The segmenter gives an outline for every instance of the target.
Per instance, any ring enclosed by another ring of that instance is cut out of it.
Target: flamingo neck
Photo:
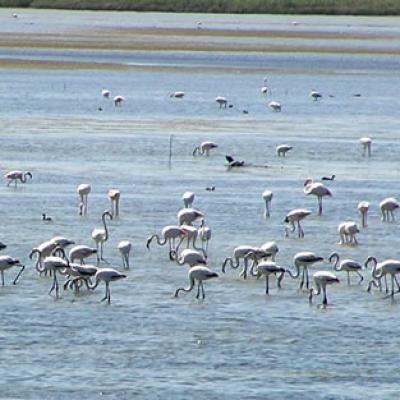
[[[194,285],[195,282],[193,278],[190,278],[190,282],[189,287],[185,288],[178,288],[175,293],[174,297],[178,297],[180,291],[189,292],[193,289]]]

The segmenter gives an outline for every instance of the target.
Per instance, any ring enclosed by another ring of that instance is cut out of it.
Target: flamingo
[[[206,264],[207,262],[205,256],[200,252],[196,250],[192,249],[185,249],[180,253],[179,257],[176,257],[176,253],[173,249],[170,256],[171,260],[175,260],[177,264],[182,265],[187,264],[191,267],[192,267],[199,264]]]
[[[379,206],[381,211],[382,217],[382,221],[385,222],[389,222],[389,217],[391,217],[391,221],[394,222],[395,220],[394,211],[400,206],[396,199],[394,198],[386,198],[380,202]]]
[[[200,298],[200,290],[202,293],[202,298],[205,299],[205,294],[203,285],[203,281],[218,277],[218,274],[212,271],[207,267],[203,265],[192,266],[188,273],[189,287],[185,288],[178,288],[175,292],[174,297],[178,297],[180,291],[189,292],[193,289],[196,281],[198,282],[198,289],[196,298]]]
[[[17,187],[17,184],[18,180],[22,183],[26,183],[28,178],[32,179],[32,174],[30,171],[22,172],[24,171],[14,170],[16,171],[11,171],[5,174],[4,178],[9,180],[7,186],[11,186],[10,185],[14,180],[15,187]]]
[[[364,158],[367,154],[369,158],[370,156],[371,158],[371,153],[372,139],[369,137],[363,137],[359,139],[360,144],[363,146],[363,156]]]
[[[297,222],[298,234],[299,239],[304,237],[304,232],[300,224],[300,221],[307,217],[307,216],[311,214],[311,210],[304,209],[298,208],[300,209],[295,209],[289,212],[286,216],[284,220],[285,223],[289,223],[291,227],[292,228],[286,227],[285,228],[285,236],[289,238],[289,232],[293,233],[294,232],[296,228],[295,226],[295,222]]]
[[[178,212],[177,216],[179,225],[191,225],[196,219],[204,217],[203,213],[195,209],[191,208],[183,208]]]
[[[99,268],[93,265],[84,265],[80,264],[70,263],[69,265],[68,278],[64,284],[64,290],[69,287],[70,289],[73,287],[75,288],[75,292],[79,292],[79,283],[84,282],[89,290],[90,289],[89,284],[91,282],[90,279],[98,272]]]
[[[75,244],[75,242],[74,241],[69,239],[62,236],[56,236],[49,240],[52,242],[58,247],[62,247],[60,248],[64,249],[69,246]]]
[[[312,90],[310,93],[310,97],[312,97],[314,101],[316,101],[321,98],[322,98],[322,94],[319,92],[315,90]]]
[[[98,270],[95,275],[95,283],[93,286],[89,286],[90,289],[93,290],[96,288],[101,281],[105,282],[106,289],[105,296],[101,301],[103,301],[107,300],[109,305],[111,302],[111,297],[110,282],[111,282],[126,278],[127,276],[121,273],[114,269],[110,268],[104,268]]]
[[[395,293],[394,288],[395,281],[397,285],[399,291],[400,287],[396,277],[396,274],[400,273],[400,260],[388,259],[378,263],[376,258],[372,256],[369,256],[365,263],[365,267],[368,267],[369,263],[373,261],[373,266],[372,275],[373,279],[369,283],[367,291],[369,292],[371,289],[372,284],[373,286],[381,288],[381,278],[389,274],[391,277],[391,297],[393,298]],[[378,280],[378,284],[377,285],[376,280]],[[386,289],[387,292],[387,286]]]
[[[358,272],[362,269],[362,265],[356,261],[349,259],[340,260],[340,255],[336,252],[334,252],[330,254],[329,258],[329,262],[333,263],[333,267],[335,271],[346,271],[347,273],[347,282],[349,286],[350,284],[350,272],[355,272],[360,278],[359,283],[360,285],[363,280],[363,276]]]
[[[287,271],[292,278],[297,279],[300,274],[300,268],[303,268],[302,274],[302,278],[298,289],[302,289],[304,284],[304,280],[306,280],[306,288],[309,289],[309,282],[308,267],[316,263],[324,260],[324,258],[320,256],[315,255],[315,253],[311,252],[300,252],[296,253],[293,260],[296,271],[294,275],[289,269]]]
[[[247,271],[248,267],[247,260],[245,257],[249,252],[252,252],[257,250],[257,248],[253,246],[243,245],[235,248],[233,252],[233,257],[228,257],[224,259],[222,266],[222,272],[225,273],[226,266],[229,261],[229,263],[231,268],[236,269],[239,267],[240,263],[240,259],[244,259],[244,266],[242,271],[240,275],[242,275],[245,280],[247,276]]]
[[[278,145],[276,148],[276,153],[278,157],[285,157],[287,152],[294,148],[292,147],[294,146],[290,146],[286,144],[281,144],[283,145]]]
[[[102,96],[108,99],[110,96],[110,91],[106,89],[103,89],[101,92]]]
[[[221,96],[217,96],[215,99],[215,100],[219,105],[220,108],[225,108],[226,110],[227,104],[228,103],[226,98]]]
[[[260,262],[264,261],[268,261],[266,259],[271,257],[271,253],[261,248],[254,248],[254,249],[248,252],[244,257],[244,261],[245,265],[248,265],[248,262],[250,258],[252,260],[252,264],[250,270],[250,275],[254,276],[254,270],[256,269]],[[247,270],[246,273],[242,273],[241,276],[243,275],[244,279],[246,279],[247,275]]]
[[[54,289],[56,292],[56,299],[60,298],[59,297],[59,286],[57,278],[57,272],[58,272],[64,275],[68,273],[69,267],[69,261],[57,256],[49,256],[44,259],[43,263],[43,267],[44,271],[48,272],[53,275],[53,283],[48,294],[50,295]]]
[[[264,251],[270,253],[271,261],[275,261],[277,253],[279,252],[279,249],[275,241],[267,241],[259,248]]]
[[[127,240],[124,240],[119,242],[117,247],[122,257],[123,267],[124,269],[128,269],[130,268],[129,261],[129,256],[132,246],[131,242]]]
[[[37,257],[35,267],[38,272],[41,273],[45,272],[43,268],[43,264],[42,262],[46,257],[50,256],[53,251],[57,246],[57,244],[53,241],[49,240],[47,241],[42,243],[38,246],[37,247],[32,249],[29,255],[29,257],[31,260],[36,253]]]
[[[355,235],[360,232],[358,227],[356,223],[352,221],[347,221],[349,222],[344,222],[338,225],[338,232],[340,236],[340,240],[339,244],[344,245],[358,245],[358,242]]]
[[[338,278],[332,273],[328,271],[318,271],[313,274],[314,284],[316,286],[316,290],[314,287],[310,289],[309,302],[311,303],[314,295],[320,294],[322,288],[323,296],[323,300],[322,304],[325,306],[328,304],[326,290],[326,286],[329,285],[340,282]]]
[[[0,270],[2,285],[3,286],[5,285],[4,276],[4,271],[14,266],[18,266],[22,268],[21,269],[17,275],[13,282],[14,286],[16,284],[18,279],[26,267],[20,263],[19,259],[6,255],[2,255],[4,256],[0,256]]]
[[[211,141],[205,141],[200,144],[200,145],[195,147],[193,151],[193,156],[196,156],[197,154],[208,157],[210,154],[210,150],[217,148],[218,148],[218,145],[215,143]]]
[[[264,216],[265,218],[269,218],[270,216],[270,212],[271,204],[273,196],[273,192],[267,189],[263,191],[262,196],[262,197],[265,202],[265,212]]]
[[[187,247],[188,249],[192,243],[192,248],[201,252],[206,258],[206,253],[203,247],[198,247],[196,244],[197,238],[199,234],[199,229],[193,226],[189,225],[182,225],[180,226],[184,233],[181,238],[179,242],[174,250],[177,253],[181,245],[185,238],[187,239]],[[171,256],[170,259],[172,260]]]
[[[264,261],[260,263],[259,263],[257,267],[257,276],[260,277],[261,275],[265,275],[266,279],[266,294],[269,294],[269,276],[271,275],[275,275],[275,277],[278,273],[279,275],[277,279],[277,283],[278,287],[280,287],[280,283],[283,278],[286,271],[285,269],[277,265],[275,262],[271,261]]]
[[[322,215],[322,198],[328,196],[332,196],[332,194],[330,190],[325,186],[321,183],[317,182],[315,182],[310,178],[308,178],[304,183],[304,193],[307,195],[312,195],[317,196],[318,200],[318,215]]]
[[[108,231],[106,223],[106,217],[109,217],[110,220],[114,219],[113,218],[112,214],[108,211],[104,211],[102,215],[102,219],[103,227],[105,228],[95,228],[92,232],[92,239],[96,242],[97,254],[97,261],[104,260],[103,255],[103,245],[108,239]],[[99,245],[100,247],[100,258],[99,255]]]
[[[195,197],[194,193],[189,191],[187,191],[182,195],[182,199],[184,203],[184,207],[187,208],[191,208]]]
[[[114,102],[114,106],[116,107],[121,106],[124,101],[125,101],[125,97],[121,96],[122,95],[119,95],[115,96],[113,100]]]
[[[161,232],[161,237],[156,234],[151,235],[147,240],[146,245],[147,249],[150,250],[150,245],[154,238],[156,240],[158,245],[163,246],[168,242],[169,246],[169,251],[175,250],[176,239],[181,238],[185,235],[186,231],[179,226],[173,225],[168,225],[163,228]]]
[[[272,110],[276,112],[281,112],[282,107],[280,103],[276,101],[272,101],[268,103],[268,107]]]
[[[211,228],[205,225],[205,223],[204,219],[201,219],[201,223],[199,228],[198,231],[198,236],[201,242],[202,249],[204,250],[205,254],[207,254],[209,241],[211,240],[212,232]],[[205,244],[205,246],[202,245]]]
[[[108,192],[108,196],[110,200],[111,204],[111,213],[115,219],[116,218],[119,217],[119,212],[120,192],[118,189],[110,189]]]
[[[77,245],[70,249],[69,254],[69,258],[72,264],[75,260],[79,260],[81,264],[84,264],[84,260],[89,257],[97,253],[97,249],[86,245]]]
[[[91,185],[89,184],[80,184],[77,189],[77,192],[79,196],[80,200],[80,215],[87,215],[88,207],[88,196],[91,191]]]
[[[261,93],[267,95],[268,93],[268,87],[265,85],[261,87]]]
[[[178,98],[180,99],[184,97],[185,96],[185,92],[181,91],[177,91],[170,94],[171,99],[172,98]]]
[[[367,218],[369,207],[369,203],[366,201],[361,201],[360,203],[359,201],[357,208],[359,212],[361,215],[361,224],[363,228],[367,227]]]

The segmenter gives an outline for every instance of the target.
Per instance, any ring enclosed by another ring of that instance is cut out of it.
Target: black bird
[[[206,187],[206,191],[215,191],[215,186],[210,186],[212,187]]]
[[[44,212],[42,215],[42,220],[47,222],[51,222],[52,220],[53,219],[49,216],[47,216]]]
[[[229,164],[229,167],[239,167],[244,166],[245,162],[243,161],[235,161],[233,157],[229,155],[224,156]]]
[[[333,181],[335,179],[335,175],[331,175],[331,177],[327,177],[325,176],[321,178],[321,180],[328,181]]]

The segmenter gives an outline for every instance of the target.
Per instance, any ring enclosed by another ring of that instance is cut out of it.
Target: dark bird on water
[[[206,187],[206,189],[204,190],[209,191],[215,191],[215,186],[210,186],[212,187]]]
[[[321,180],[328,181],[333,181],[335,179],[335,175],[331,175],[331,177],[329,177],[325,176],[321,178]]]
[[[224,156],[229,164],[228,167],[240,167],[245,165],[245,162],[243,161],[235,161],[233,157],[229,155]]]

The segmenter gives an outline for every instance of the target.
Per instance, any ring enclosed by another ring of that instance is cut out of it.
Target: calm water
[[[384,197],[398,196],[400,186],[399,141],[399,57],[320,55],[151,53],[40,51],[26,50],[25,56],[11,49],[1,50],[1,57],[85,59],[94,62],[115,57],[119,63],[144,63],[139,71],[1,69],[0,86],[0,165],[2,173],[14,169],[32,170],[34,181],[17,189],[0,186],[0,198],[3,222],[0,239],[9,245],[5,253],[19,257],[28,266],[18,286],[9,285],[16,271],[6,271],[7,286],[0,289],[1,398],[64,398],[229,399],[363,399],[372,397],[397,400],[400,358],[398,331],[400,304],[392,304],[378,292],[367,294],[364,285],[347,287],[345,274],[338,273],[343,282],[327,291],[331,307],[318,309],[319,297],[309,306],[306,294],[297,292],[298,282],[285,278],[279,292],[273,284],[270,296],[265,295],[264,281],[242,280],[234,269],[205,285],[207,300],[198,302],[193,292],[173,299],[174,289],[187,284],[187,268],[170,264],[165,248],[155,247],[149,253],[145,246],[146,237],[175,222],[184,190],[196,192],[195,206],[204,212],[214,235],[210,247],[210,267],[219,272],[222,260],[241,244],[260,245],[268,240],[276,240],[280,248],[278,263],[289,267],[296,252],[309,250],[326,257],[332,250],[362,262],[369,254],[381,258],[399,258],[398,224],[381,224],[377,206]],[[83,244],[92,244],[90,232],[101,224],[100,213],[109,206],[106,194],[113,187],[121,189],[121,219],[110,222],[110,236],[104,254],[114,268],[122,269],[116,244],[125,238],[133,241],[132,267],[126,280],[112,284],[112,306],[99,303],[104,288],[77,297],[66,291],[58,302],[46,294],[52,284],[48,278],[39,277],[27,255],[31,248],[59,233]],[[320,17],[177,16],[148,14],[137,23],[162,26],[189,25],[200,19],[246,27],[271,21],[278,30],[293,18],[314,24]],[[360,247],[349,248],[338,245],[337,224],[347,219],[358,219],[356,206],[361,199],[371,202],[369,226],[359,234]],[[316,199],[303,196],[303,178],[333,174],[338,178],[328,185],[335,196],[324,203],[324,216],[316,217]],[[103,13],[61,13],[60,26],[99,23],[115,26],[132,23],[131,14]],[[288,210],[306,206],[315,212],[304,223],[305,239],[284,239],[282,221]],[[324,28],[351,25],[356,32],[375,27],[396,30],[398,19],[324,18]],[[76,186],[84,182],[92,183],[88,218],[79,218]],[[220,145],[209,159],[191,157],[192,148],[204,140],[213,140]],[[225,153],[263,167],[228,172],[224,164]],[[263,219],[262,191],[267,188],[274,192],[271,219]],[[358,139],[362,136],[373,136],[373,158],[362,158]],[[100,96],[103,86],[127,99],[120,109]],[[38,11],[22,13],[18,23],[32,14],[50,30],[54,20]],[[285,160],[275,157],[275,145],[289,142],[294,148]],[[213,102],[216,95],[226,95],[234,107],[223,111]],[[151,70],[146,65],[166,66],[171,62],[183,68],[179,72]],[[265,106],[271,100],[281,100],[284,110],[277,115]],[[266,98],[259,93],[265,75],[273,93]],[[312,88],[323,92],[323,100],[315,103],[307,96]],[[168,145],[170,135],[174,136],[172,166],[168,169]],[[183,100],[170,99],[168,94],[178,89],[187,92]],[[198,65],[223,68],[209,73],[196,70]],[[11,28],[8,11],[3,11],[4,31]],[[52,216],[55,223],[42,223],[42,211]],[[321,263],[317,269],[329,269],[329,265]],[[216,192],[204,191],[213,184]],[[251,68],[265,68],[265,74]]]

